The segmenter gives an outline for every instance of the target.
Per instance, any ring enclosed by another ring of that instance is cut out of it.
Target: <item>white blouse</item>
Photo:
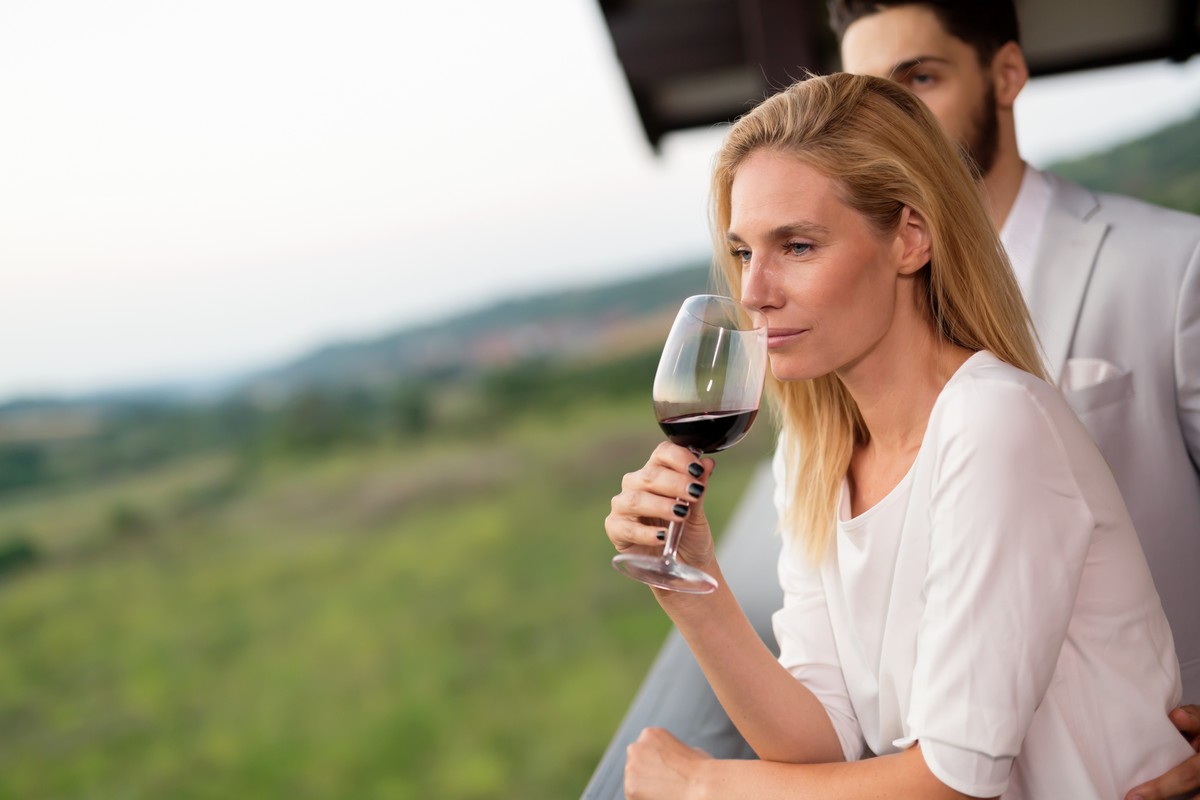
[[[858,517],[850,519],[845,491],[835,540],[819,565],[810,566],[792,532],[785,531],[779,572],[786,603],[773,619],[782,664],[821,699],[835,726],[847,760],[900,751],[919,741],[929,769],[945,784],[970,796],[1045,799],[1120,798],[1128,789],[1169,769],[1193,753],[1166,717],[1181,697],[1179,669],[1170,632],[1138,541],[1110,471],[1085,430],[1056,389],[982,351],[969,358],[940,392],[912,469],[887,497]],[[782,513],[787,479],[781,449],[776,454],[776,503]]]

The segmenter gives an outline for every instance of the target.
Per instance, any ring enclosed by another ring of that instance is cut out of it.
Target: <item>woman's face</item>
[[[763,149],[748,156],[738,168],[731,188],[731,224],[727,235],[730,249],[742,261],[742,302],[762,310],[767,317],[770,360],[773,373],[779,380],[799,380],[852,369],[874,352],[887,352],[878,346],[889,336],[901,296],[898,288],[911,257],[906,257],[905,220],[895,236],[879,236],[863,216],[840,200],[837,183],[795,157]]]

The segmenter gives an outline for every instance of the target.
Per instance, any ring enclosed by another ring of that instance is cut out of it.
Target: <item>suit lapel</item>
[[[1089,220],[1100,205],[1095,195],[1050,173],[1045,173],[1052,186],[1050,202],[1036,255],[1028,302],[1042,346],[1048,372],[1055,381],[1061,379],[1088,284],[1104,237],[1108,229],[1107,223]]]

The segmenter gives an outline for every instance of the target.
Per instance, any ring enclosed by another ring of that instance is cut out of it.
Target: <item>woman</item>
[[[715,761],[661,731],[649,729],[629,750],[625,787],[630,798],[731,797],[1112,798],[1191,755],[1165,714],[1179,701],[1179,672],[1171,637],[1132,525],[1105,462],[1057,391],[1044,381],[1027,311],[969,172],[924,105],[895,83],[866,76],[835,75],[809,79],[764,102],[734,126],[717,158],[712,189],[718,261],[731,294],[766,314],[772,376],[769,388],[782,430],[775,462],[784,544],[779,570],[786,603],[773,619],[782,653],[776,661],[754,633],[720,575],[701,501],[688,509],[680,557],[717,577],[722,586],[711,596],[654,592],[691,647],[731,718],[763,761]],[[605,527],[617,550],[659,550],[658,534],[680,498],[702,493],[714,464],[664,442],[641,470],[626,476]]]

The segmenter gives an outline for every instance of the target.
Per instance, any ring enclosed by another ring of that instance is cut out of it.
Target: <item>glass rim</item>
[[[750,333],[766,329],[768,324],[764,313],[759,310],[748,306],[738,300],[726,295],[708,294],[697,294],[686,297],[681,304],[681,308],[687,315],[701,324],[722,330],[744,333]],[[752,323],[757,323],[750,327],[732,327],[715,323],[697,316],[690,308],[691,303],[698,300],[717,301],[728,304],[747,314]]]

